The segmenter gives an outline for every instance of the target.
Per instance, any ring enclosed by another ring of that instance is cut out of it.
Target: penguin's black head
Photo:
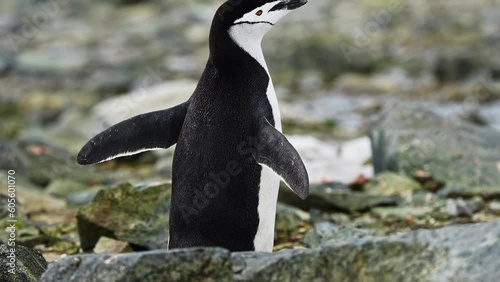
[[[214,23],[228,31],[236,29],[246,29],[249,31],[257,32],[262,32],[262,37],[275,24],[283,17],[291,11],[296,9],[306,4],[308,0],[229,0],[222,5],[218,10],[214,19]]]
[[[246,64],[246,56],[242,56],[241,48],[257,60],[260,56],[261,50],[260,44],[264,36],[279,20],[290,12],[306,4],[308,0],[229,0],[222,5],[217,11],[213,21],[210,36],[210,54],[211,62],[215,63],[219,68],[228,68],[232,71]]]

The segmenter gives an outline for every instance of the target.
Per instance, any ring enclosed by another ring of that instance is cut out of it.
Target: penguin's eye
[[[263,13],[263,11],[262,10],[258,10],[256,13],[257,16],[261,16]]]

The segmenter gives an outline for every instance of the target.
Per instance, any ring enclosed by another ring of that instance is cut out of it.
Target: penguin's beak
[[[289,10],[294,10],[299,8],[305,5],[308,1],[309,0],[282,0],[282,1],[273,7],[270,11]]]
[[[286,6],[288,10],[294,10],[299,8],[303,6],[307,3],[308,3],[308,0],[286,0]]]

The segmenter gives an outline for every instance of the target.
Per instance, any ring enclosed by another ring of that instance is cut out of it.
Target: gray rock
[[[485,116],[484,117],[489,125],[495,128],[500,131],[500,101],[495,102],[489,103],[483,106],[480,111],[481,116]]]
[[[352,228],[328,222],[322,222],[314,225],[314,228],[307,233],[306,234],[304,241],[309,247],[317,247],[324,243],[329,242],[334,242],[338,243],[342,241],[349,241],[358,240],[365,237],[374,236],[376,233],[370,230],[354,228]]]
[[[446,186],[438,192],[438,195],[443,197],[458,198],[456,197],[471,198],[477,196],[479,196],[485,199],[500,199],[500,186],[496,185],[492,186],[481,186],[471,187],[460,185],[455,185],[451,184]]]
[[[229,251],[218,248],[208,248],[206,249],[184,249],[171,251],[163,250],[124,254],[82,255],[69,256],[58,260],[51,264],[41,278],[40,282],[62,281],[69,282],[88,282],[139,281],[144,282],[167,281],[232,281],[231,264]]]
[[[14,261],[8,256],[12,256],[10,251],[11,247],[1,243],[0,248],[0,273],[1,281],[6,282],[35,282],[39,280],[41,276],[47,268],[47,262],[39,251],[25,247],[21,245],[15,245],[15,274],[12,274],[13,269],[10,264]]]
[[[380,207],[372,209],[372,213],[379,218],[383,220],[389,219],[400,220],[404,220],[410,217],[422,218],[430,214],[434,210],[430,207],[422,206],[424,207]]]
[[[442,117],[427,109],[421,107],[404,104],[395,104],[384,112],[377,121],[373,122],[370,131],[370,136],[372,141],[373,161],[376,173],[387,171],[394,171],[413,176],[419,171],[426,171],[435,179],[451,184],[458,184],[469,188],[490,186],[497,187],[500,192],[500,172],[497,164],[500,160],[500,132],[493,129],[476,126],[453,119]]]
[[[500,28],[498,24],[500,21],[500,12],[494,8],[484,12],[483,20],[481,28],[483,37],[484,37],[492,41],[496,40],[500,40]]]
[[[102,236],[99,240],[93,250],[93,252],[97,254],[112,253],[123,253],[132,252],[132,248],[128,242],[116,240],[106,237]]]
[[[336,126],[340,128],[343,132],[357,136],[361,134],[365,135],[366,127],[365,121],[363,114],[379,107],[380,101],[372,96],[363,96],[343,95],[327,92],[325,95],[312,98],[298,98],[291,101],[283,100],[280,101],[280,109],[282,109],[282,117],[284,122],[293,121],[304,123],[303,125],[324,123],[330,121],[335,121]],[[365,155],[365,150],[363,150],[361,155]],[[368,148],[368,154],[371,154]]]
[[[90,114],[86,113],[82,113],[76,114],[73,112],[64,115],[60,122],[60,127],[81,137],[82,142],[91,138],[103,130],[117,123],[139,114],[169,108],[186,101],[193,92],[196,87],[196,81],[188,80],[182,80],[180,81],[171,81],[152,86],[146,85],[140,85],[135,89],[126,94],[112,97],[103,100],[94,106],[91,110]],[[158,82],[160,74],[152,70],[144,80],[146,82]],[[83,143],[79,145],[80,148],[85,144]],[[78,127],[77,131],[73,130]]]
[[[28,112],[30,112],[32,120],[36,120],[41,124],[47,124],[55,121],[60,114],[69,106],[71,102],[67,100],[69,95],[66,94],[62,95],[49,91],[41,91],[37,92],[34,92],[29,95],[22,97],[20,101],[20,108],[18,109]]]
[[[435,254],[423,245],[401,240],[390,241],[364,240],[356,244],[348,243],[332,244],[319,249],[289,250],[281,251],[271,255],[233,254],[233,270],[235,274],[235,281],[350,281],[426,281],[427,276],[425,274],[441,256]]]
[[[17,211],[16,220],[25,227],[20,231],[25,231],[30,224],[28,218],[28,214],[32,213],[39,214],[51,214],[49,213],[60,211],[66,208],[65,202],[61,200],[53,198],[38,187],[29,182],[24,176],[25,172],[24,170],[17,170],[15,175],[16,179],[16,191]],[[0,183],[7,183],[7,170],[0,169]],[[6,210],[7,206],[6,204],[4,207],[0,208],[0,214],[4,215],[8,214]],[[6,198],[3,198],[7,202]],[[0,243],[2,240],[0,237]]]
[[[171,191],[171,184],[165,184],[142,188],[138,188],[128,184],[123,184],[114,188],[99,191],[93,200],[88,204],[80,209],[77,214],[77,223],[82,249],[87,251],[92,250],[101,236],[104,236],[128,242],[135,245],[150,249],[167,248],[168,242],[168,213]]]
[[[92,201],[98,191],[80,191],[82,192],[77,192],[70,194],[66,197],[66,200],[68,204],[77,205],[85,205]]]
[[[297,232],[300,227],[306,223],[310,221],[310,214],[292,206],[286,205],[278,202],[276,214],[275,231],[275,241],[280,240],[285,240],[289,239],[292,234]]]
[[[171,81],[152,86],[146,85],[141,85],[127,94],[122,95],[106,99],[93,107],[91,116],[93,122],[95,122],[93,130],[101,130],[108,126],[115,124],[126,119],[142,113],[165,109],[186,101],[193,92],[196,87],[196,81],[188,80],[182,80],[178,81]],[[146,79],[156,81],[158,74],[152,71]]]
[[[495,214],[500,215],[500,202],[496,201],[495,201],[488,203],[488,209],[491,213]]]
[[[43,187],[47,185],[53,180],[63,178],[85,183],[100,180],[103,176],[95,172],[95,168],[79,166],[76,162],[75,157],[63,148],[58,147],[42,142],[25,140],[17,142],[0,142],[0,169],[16,169],[23,172],[23,176],[35,184]]]
[[[17,69],[23,72],[39,74],[66,75],[71,74],[76,74],[82,71],[85,66],[89,63],[90,58],[85,50],[75,49],[49,49],[45,50],[35,50],[22,53],[17,57],[17,63],[16,65]]]
[[[469,216],[469,217],[473,216],[473,212],[472,210],[464,200],[460,198],[456,199],[448,199],[446,202],[446,211],[449,215],[454,216]]]
[[[313,208],[324,210],[338,210],[350,212],[355,212],[364,211],[377,206],[397,205],[400,200],[399,196],[388,196],[359,192],[353,192],[340,183],[329,183],[331,184],[317,185],[310,186],[309,196],[306,200],[302,200],[299,198],[287,187],[282,186],[280,190],[279,197],[280,201],[300,208],[306,210]]]
[[[0,169],[9,170],[16,169],[22,166],[23,159],[22,161],[20,154],[16,152],[17,147],[16,143],[2,140],[0,140]]]
[[[376,236],[356,237],[351,240],[340,238],[339,242],[329,242],[333,236],[324,236],[325,242],[321,248],[298,250],[286,250],[271,254],[251,253],[236,253],[232,255],[235,281],[424,281],[496,281],[500,274],[498,259],[500,255],[500,220],[496,222],[451,226],[435,230],[421,230],[413,232],[382,237]],[[337,227],[333,226],[332,234],[337,234]]]
[[[70,179],[57,179],[53,181],[47,186],[46,191],[52,195],[65,198],[71,194],[82,191],[88,189],[87,185],[74,181]]]
[[[86,81],[85,87],[93,92],[101,94],[107,96],[115,94],[121,94],[125,92],[130,88],[130,84],[133,79],[132,75],[126,72],[122,69],[115,70],[114,68],[110,70],[98,70],[93,73]]]
[[[414,180],[408,177],[391,173],[384,173],[379,175],[366,184],[364,190],[375,194],[390,195],[395,195],[412,194],[416,190],[421,188],[420,184]]]
[[[0,51],[0,75],[1,75],[9,69],[12,63],[14,56],[14,54],[7,52],[3,52],[1,49]]]
[[[478,196],[474,197],[465,201],[469,210],[473,213],[479,212],[485,205],[483,198],[482,198]]]

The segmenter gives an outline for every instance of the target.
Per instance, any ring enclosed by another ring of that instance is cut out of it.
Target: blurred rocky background
[[[18,209],[17,243],[27,247],[18,249],[18,280],[1,281],[36,281],[50,262],[42,281],[119,281],[125,277],[142,281],[207,281],[295,281],[299,280],[344,281],[496,281],[500,275],[500,23],[500,0],[457,1],[425,0],[313,0],[275,26],[264,40],[263,47],[279,97],[285,133],[304,159],[312,181],[310,198],[303,202],[283,187],[280,193],[275,241],[276,254],[232,254],[220,249],[202,249],[171,252],[143,250],[167,247],[172,149],[145,153],[89,167],[77,166],[76,153],[88,139],[110,125],[140,113],[166,108],[186,100],[194,89],[208,57],[207,39],[212,16],[222,1],[130,0],[1,0],[0,5],[0,184],[0,219],[3,225],[7,218],[7,170],[16,170]],[[3,259],[0,269],[1,279],[15,279],[7,273]],[[102,253],[127,253],[117,257]],[[7,230],[0,241],[6,244]]]

